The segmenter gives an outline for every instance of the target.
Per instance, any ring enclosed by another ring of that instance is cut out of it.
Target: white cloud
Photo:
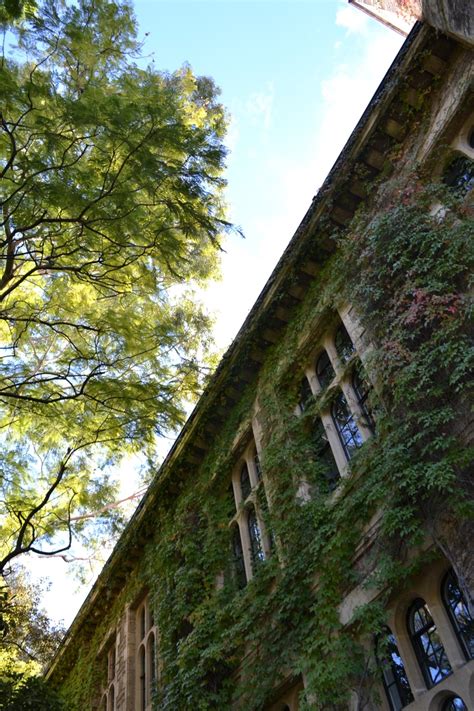
[[[336,25],[337,25],[346,29],[348,34],[363,34],[367,31],[368,18],[362,11],[350,5],[345,5],[338,8],[336,15]]]
[[[245,104],[245,110],[247,115],[253,123],[262,125],[264,130],[268,130],[271,124],[274,98],[274,88],[273,83],[268,83],[264,91],[254,92],[250,95]]]

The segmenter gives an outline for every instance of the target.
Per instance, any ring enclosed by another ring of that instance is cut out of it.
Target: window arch
[[[413,647],[428,687],[432,687],[450,674],[452,669],[428,607],[423,599],[419,598],[412,603],[408,613],[408,629]]]
[[[323,474],[327,481],[330,491],[335,488],[340,477],[339,471],[330,445],[324,425],[319,417],[314,421],[312,433],[317,461],[317,463],[323,467]]]
[[[251,492],[252,487],[250,479],[249,469],[246,463],[244,463],[241,469],[240,475],[240,479],[241,495],[243,501],[247,499]]]
[[[264,560],[265,556],[262,544],[262,538],[260,528],[254,507],[249,507],[247,515],[247,523],[249,535],[251,556],[253,565],[256,566]]]
[[[443,174],[443,181],[449,188],[461,194],[469,192],[474,186],[474,161],[466,155],[459,154],[451,160],[446,167]]]
[[[468,711],[467,707],[463,700],[458,696],[451,696],[445,701],[442,707],[441,711]]]
[[[382,680],[391,711],[399,711],[413,701],[413,697],[403,661],[399,653],[398,647],[395,637],[389,628],[387,627],[382,635],[377,639],[376,648],[377,663],[382,673]]]
[[[335,377],[335,372],[328,355],[325,349],[319,356],[316,362],[316,374],[319,382],[322,389],[325,389]]]
[[[335,334],[334,341],[335,346],[338,356],[340,360],[343,364],[347,362],[351,357],[355,351],[354,346],[350,337],[343,323],[341,323],[337,330]]]
[[[139,606],[136,612],[136,698],[136,705],[137,711],[145,711],[150,707],[153,688],[156,681],[156,630],[148,596]]]
[[[240,590],[244,588],[247,582],[243,550],[240,532],[238,525],[233,525],[232,530],[232,543],[233,565],[233,570],[237,586]]]
[[[468,659],[474,658],[474,621],[469,611],[463,595],[453,570],[450,570],[445,577],[442,584],[442,598],[452,624],[467,660]]]
[[[115,711],[115,688],[116,666],[116,641],[115,638],[109,645],[105,658],[103,667],[103,675],[101,684],[102,690],[102,694],[100,708],[104,711]]]
[[[359,448],[363,443],[362,437],[353,415],[349,409],[346,399],[341,390],[338,394],[333,402],[331,414],[347,459],[350,459],[355,449]]]

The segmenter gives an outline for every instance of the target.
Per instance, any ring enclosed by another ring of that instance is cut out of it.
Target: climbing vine
[[[393,185],[351,223],[351,231],[335,235],[338,246],[287,329],[284,341],[273,348],[260,373],[257,396],[264,434],[262,466],[266,484],[258,492],[265,523],[275,542],[273,553],[243,590],[239,590],[232,572],[230,520],[236,509],[228,494],[233,444],[254,403],[255,391],[249,388],[218,434],[200,471],[188,472],[179,498],[166,494],[166,482],[155,516],[153,538],[146,545],[137,575],[113,606],[117,618],[126,600],[132,600],[140,585],[148,587],[159,633],[160,683],[153,696],[156,709],[264,708],[284,677],[305,675],[304,709],[346,709],[349,692],[356,692],[360,710],[375,696],[378,676],[373,651],[373,636],[383,628],[387,601],[439,548],[449,557],[463,587],[466,583],[456,546],[450,538],[453,522],[472,517],[472,492],[467,474],[469,453],[467,437],[461,427],[469,373],[474,372],[469,342],[469,276],[472,272],[474,231],[465,197],[434,185],[425,185],[414,175],[405,189]],[[310,425],[326,403],[323,396],[315,399],[300,417],[295,415],[301,373],[295,362],[300,337],[310,323],[323,323],[340,303],[352,303],[364,326],[367,350],[366,368],[372,381],[371,406],[376,418],[376,433],[351,459],[351,476],[341,480],[336,492],[331,492],[315,454]],[[354,610],[351,618],[341,623],[340,606],[346,594],[357,585],[373,590],[372,601]],[[72,688],[98,650],[92,644],[63,688],[71,709],[87,707]],[[358,554],[369,524],[379,527],[376,538]],[[312,495],[303,501],[296,492],[303,481]],[[421,546],[414,557],[414,546],[428,540],[435,546]]]

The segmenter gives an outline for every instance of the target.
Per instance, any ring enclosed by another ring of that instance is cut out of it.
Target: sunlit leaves
[[[72,511],[97,506],[111,494],[107,485],[91,494],[90,485],[110,463],[131,450],[152,455],[156,435],[183,423],[183,401],[195,398],[208,371],[200,364],[209,347],[210,321],[194,297],[193,286],[215,276],[222,233],[228,229],[222,200],[225,120],[213,81],[194,75],[188,66],[170,75],[141,67],[134,60],[140,54],[133,15],[127,3],[43,0],[34,18],[17,27],[18,49],[0,67],[3,96],[0,140],[2,183],[0,263],[0,421],[5,456],[10,463],[2,497],[8,514],[3,523],[7,552],[20,531],[28,511],[34,510],[53,486],[51,496],[27,527],[25,545],[38,538],[54,539],[55,526],[64,535]],[[10,505],[8,480],[17,487],[15,505]]]

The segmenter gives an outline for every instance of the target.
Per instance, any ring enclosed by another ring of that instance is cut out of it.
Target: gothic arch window
[[[360,447],[363,443],[362,437],[354,417],[349,408],[345,397],[341,390],[339,391],[333,403],[331,412],[333,420],[346,456],[348,460],[352,457],[354,450]]]
[[[467,707],[463,700],[458,696],[452,696],[445,700],[445,701],[442,707],[441,706],[441,711],[468,711]]]
[[[413,602],[408,612],[408,629],[411,641],[428,688],[440,682],[452,672],[451,666],[428,607],[423,599],[419,598]]]
[[[137,711],[147,711],[151,706],[152,693],[156,682],[156,630],[148,596],[140,605],[136,612],[136,669],[137,681],[136,685],[137,701]]]
[[[450,570],[445,577],[442,584],[442,598],[455,631],[466,658],[468,659],[474,658],[474,621],[469,612],[468,608],[454,572]]]
[[[262,543],[262,539],[260,527],[254,507],[252,505],[247,512],[247,523],[249,535],[251,557],[254,568],[266,559]]]
[[[242,589],[252,577],[258,563],[271,553],[272,543],[271,531],[264,526],[266,506],[267,501],[262,478],[262,469],[255,442],[252,437],[237,462],[232,475],[232,510],[230,510],[230,559],[228,569],[233,583],[238,589]]]
[[[240,532],[238,525],[234,524],[232,528],[232,543],[233,565],[233,570],[237,586],[239,589],[243,589],[247,582],[243,550]]]
[[[312,434],[315,447],[315,451],[317,463],[323,468],[323,474],[331,491],[335,488],[340,477],[338,469],[327,435],[324,425],[319,417],[314,421]]]
[[[470,191],[474,186],[474,161],[466,155],[458,154],[447,165],[443,173],[443,182],[454,191],[462,194]]]
[[[241,469],[240,476],[240,483],[242,500],[246,500],[250,494],[252,488],[249,471],[247,463],[244,463]]]
[[[116,642],[114,638],[107,651],[105,662],[105,667],[103,679],[102,690],[101,708],[104,711],[115,711],[115,688],[116,666]]]
[[[320,385],[322,389],[325,389],[335,377],[335,372],[328,355],[324,349],[319,356],[316,362],[316,374]]]
[[[341,323],[337,330],[335,334],[334,341],[335,346],[338,356],[340,360],[343,364],[347,362],[355,352],[354,346],[350,337],[344,325]]]
[[[376,650],[377,662],[382,674],[382,680],[387,698],[391,711],[399,711],[413,701],[413,697],[403,661],[400,655],[395,637],[389,628],[387,627],[383,635],[377,639]]]

